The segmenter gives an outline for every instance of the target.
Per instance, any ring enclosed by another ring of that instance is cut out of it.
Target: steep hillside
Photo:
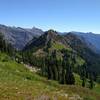
[[[93,89],[91,92],[91,90],[84,88],[83,88],[79,86],[75,86],[65,85],[63,86],[59,84],[55,81],[47,80],[47,79],[40,76],[33,71],[34,72],[30,72],[23,64],[19,64],[11,60],[9,56],[3,53],[0,53],[0,99],[3,100],[99,100],[100,98],[99,93],[95,93]],[[99,88],[98,86],[97,88]]]
[[[82,39],[84,39],[84,40],[88,46],[89,47],[94,51],[97,53],[100,53],[100,44],[99,46],[100,40],[100,35],[99,34],[95,34],[90,32],[90,33],[76,32],[72,32],[72,33],[77,35],[78,36]]]
[[[50,30],[44,33],[44,34],[37,38],[33,38],[33,40],[28,43],[24,49],[28,50],[26,49],[39,48],[44,48],[48,46],[48,43],[54,43],[59,45],[63,45],[61,46],[64,47],[66,45],[67,48],[68,44],[67,46],[66,43],[62,36],[61,36],[56,32],[52,30]],[[69,46],[68,48],[70,48]]]
[[[100,98],[99,94],[100,89],[100,85],[96,83],[95,84],[92,89],[93,90],[88,89],[90,85],[91,80],[87,79],[86,80],[86,87],[82,88],[84,87],[81,86],[83,82],[81,78],[78,74],[74,73],[74,70],[78,68],[78,66],[84,67],[85,60],[79,55],[80,51],[75,50],[72,46],[73,42],[71,42],[75,39],[70,38],[70,35],[68,35],[67,39],[64,37],[57,34],[58,33],[52,30],[50,30],[44,33],[41,37],[35,38],[30,42],[27,45],[23,52],[16,52],[12,48],[12,54],[9,50],[5,41],[1,33],[0,40],[0,90],[0,99],[3,100],[99,100]],[[33,66],[33,65],[37,65],[38,66]],[[83,49],[85,48],[80,47]],[[75,35],[74,38],[76,38]],[[77,41],[79,41],[78,38]],[[9,44],[8,47],[10,47]]]
[[[23,58],[25,63],[29,63],[35,66],[37,66],[41,68],[41,74],[44,76],[48,77],[48,79],[51,79],[59,81],[59,83],[63,84],[67,83],[69,84],[74,84],[75,82],[74,76],[73,75],[73,71],[79,72],[78,71],[78,66],[83,66],[85,64],[85,60],[80,57],[76,51],[75,53],[75,49],[74,51],[71,46],[67,43],[64,37],[60,35],[55,31],[51,30],[48,31],[43,34],[43,35],[36,39],[34,39],[29,43],[28,43],[26,47],[23,51]],[[72,68],[68,68],[70,72],[68,73],[72,75],[69,75],[71,82],[71,83],[68,82],[66,77],[68,75],[64,76],[69,72],[66,71],[68,66]],[[72,81],[71,79],[72,76]],[[64,69],[64,73],[63,71]],[[62,75],[63,74],[65,75]],[[66,82],[65,81],[66,79]]]
[[[41,64],[39,65],[40,67],[43,61],[41,63],[40,59],[42,59],[42,60],[49,55],[49,56],[53,54],[55,51],[57,59],[61,60],[64,56],[64,52],[67,52],[67,57],[68,59],[66,61],[69,59],[71,63],[75,63],[74,64],[70,66],[72,66],[74,71],[80,73],[79,69],[77,69],[78,67],[84,65],[82,64],[86,63],[86,69],[88,73],[93,75],[93,79],[96,80],[98,75],[100,75],[100,67],[99,69],[100,61],[100,55],[96,54],[88,45],[85,40],[81,38],[75,34],[71,33],[72,32],[65,34],[67,35],[60,35],[56,32],[52,30],[48,30],[50,31],[44,32],[46,33],[42,35],[38,38],[33,39],[32,41],[28,43],[24,50],[26,52],[24,56],[25,56],[25,60],[26,62],[28,61],[29,63],[29,58],[32,64],[36,63],[33,61],[37,59],[39,60],[37,61]],[[82,68],[81,69],[82,71]]]
[[[59,56],[58,59],[60,57],[61,59],[63,55],[62,50],[64,49],[68,51],[70,53],[74,52],[69,44],[67,43],[65,38],[57,33],[56,31],[50,30],[44,33],[44,34],[39,37],[34,39],[28,43],[24,49],[25,52],[30,52],[34,57],[34,55],[39,57],[40,59],[40,56],[45,55],[45,56],[50,54],[54,51],[58,52],[57,53],[57,56]],[[76,53],[75,55],[77,55]]]
[[[77,51],[82,58],[85,59],[88,65],[88,70],[93,72],[95,74],[100,74],[100,67],[99,69],[100,61],[100,55],[94,52],[94,51],[95,50],[91,49],[91,47],[90,46],[92,45],[93,44],[89,44],[91,45],[89,46],[88,45],[85,40],[81,38],[77,35],[70,32],[71,33],[68,33],[65,35],[64,36],[65,39],[68,44],[76,51]],[[92,46],[92,48],[94,47]]]
[[[33,27],[32,29],[28,29],[17,27],[11,27],[3,25],[0,25],[0,33],[2,33],[5,37],[5,39],[9,42],[17,49],[23,49],[23,48],[29,41],[33,39],[33,37],[37,37],[41,35],[42,33],[43,35],[43,31],[37,28]]]

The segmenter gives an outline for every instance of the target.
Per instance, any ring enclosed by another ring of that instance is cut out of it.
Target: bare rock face
[[[28,29],[17,27],[11,27],[3,25],[0,25],[0,31],[4,36],[7,41],[12,44],[15,48],[20,50],[23,49],[26,44],[35,37],[37,37],[44,33],[42,30],[34,27],[32,29]]]

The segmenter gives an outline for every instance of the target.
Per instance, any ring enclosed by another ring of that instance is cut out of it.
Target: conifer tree
[[[94,85],[93,79],[93,75],[91,74],[90,73],[89,82],[89,88],[92,89],[93,89]]]
[[[86,77],[87,73],[86,69],[86,65],[85,63],[82,67],[81,65],[81,75],[82,83],[82,87],[85,87],[86,83]]]
[[[62,64],[61,73],[60,78],[60,82],[61,84],[65,84],[65,73],[66,75],[65,70],[65,61],[63,59]]]
[[[65,71],[66,69],[65,76],[65,80],[66,84],[75,84],[75,80],[72,69],[72,62],[70,62],[71,59],[69,58],[71,58],[69,54],[67,54],[67,51],[65,51],[63,61],[64,59],[65,65]]]

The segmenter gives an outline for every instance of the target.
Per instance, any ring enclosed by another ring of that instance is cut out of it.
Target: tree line
[[[66,50],[64,49],[61,51],[63,55],[62,58],[63,59],[58,59],[57,55],[57,51],[55,50],[54,50],[46,55],[46,56],[41,59],[42,58],[37,58],[36,56],[32,56],[30,51],[28,51],[24,53],[22,53],[23,59],[24,63],[27,63],[32,65],[37,66],[40,68],[41,68],[41,75],[47,77],[48,79],[55,80],[62,84],[67,84],[74,85],[76,80],[75,79],[74,73],[75,73],[74,69],[75,59],[76,59],[74,55],[72,54],[74,53],[70,53]],[[88,72],[88,67],[86,66],[89,66],[85,63],[81,66],[77,67],[77,74],[79,74],[82,81],[82,86],[85,87],[86,87],[87,81],[89,84],[89,88],[92,89],[94,85],[94,78],[92,73]]]
[[[0,33],[0,52],[4,52],[10,55],[13,55],[14,49],[10,43],[8,43],[7,39],[6,41],[2,33]]]

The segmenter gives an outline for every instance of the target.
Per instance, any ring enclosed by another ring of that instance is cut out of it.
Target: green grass
[[[69,51],[73,50],[69,47],[66,47],[65,45],[58,42],[53,42],[52,44],[52,48],[57,49],[55,50],[60,50],[65,49]]]
[[[95,88],[93,89],[95,92],[100,94],[100,84],[95,84]]]
[[[53,42],[52,47],[58,50],[60,50],[66,48],[63,44],[59,43],[54,43]]]
[[[74,73],[75,79],[76,80],[78,81],[75,81],[75,84],[79,86],[81,86],[82,82],[82,80],[80,80],[80,76],[79,75]]]
[[[81,58],[78,56],[76,60],[77,64],[81,66],[82,65],[86,62]]]
[[[88,96],[88,98],[92,97],[93,99],[94,100],[100,100],[100,98],[99,93],[93,92],[98,90],[94,89],[96,90],[91,90],[74,85],[70,86],[71,85],[65,86],[67,85],[61,85],[55,81],[47,80],[46,78],[42,77],[35,73],[30,72],[27,68],[23,67],[25,66],[21,64],[19,64],[13,61],[5,54],[0,54],[0,100],[35,100],[33,99],[39,100],[41,100],[37,98],[42,98],[44,100],[43,98],[51,98],[46,100],[54,100],[55,97],[58,100],[69,100],[70,97],[76,95],[76,96],[78,95],[83,98],[85,98],[84,100],[90,100],[86,98]],[[79,76],[77,76],[78,84],[80,83]],[[68,95],[68,97],[65,96]]]

